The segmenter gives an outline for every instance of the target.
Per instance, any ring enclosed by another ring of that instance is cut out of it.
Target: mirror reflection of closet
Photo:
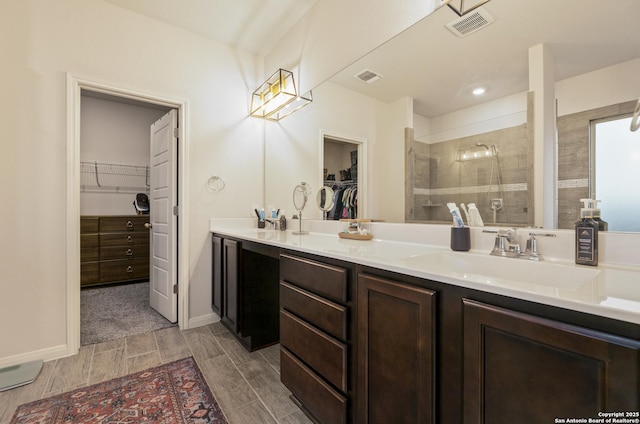
[[[358,218],[358,168],[360,143],[335,137],[323,135],[323,184],[333,190],[334,201],[331,209],[323,211],[323,219],[328,220],[351,219]]]

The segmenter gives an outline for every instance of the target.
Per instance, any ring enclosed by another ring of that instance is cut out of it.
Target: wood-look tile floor
[[[256,424],[267,423],[290,424],[307,424],[312,423],[289,398],[290,393],[280,381],[279,344],[251,353],[247,352],[219,322],[210,325],[183,331],[174,327],[98,344],[82,346],[78,354],[45,363],[36,381],[28,385],[0,393],[0,424],[8,423],[19,405],[103,381],[122,376],[189,356],[194,357],[215,397],[231,424]]]

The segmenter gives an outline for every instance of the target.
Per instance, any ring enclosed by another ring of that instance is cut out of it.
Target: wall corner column
[[[529,90],[534,93],[534,129],[533,133],[534,155],[533,183],[534,197],[535,225],[547,228],[556,228],[556,215],[555,211],[557,166],[555,148],[555,80],[554,61],[548,47],[543,44],[539,44],[529,48]]]

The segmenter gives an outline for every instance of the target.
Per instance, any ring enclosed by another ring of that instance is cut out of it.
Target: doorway
[[[111,96],[124,103],[134,103],[138,102],[162,109],[176,109],[179,122],[186,122],[186,102],[148,94],[82,79],[69,74],[67,78],[68,82],[67,99],[68,106],[67,205],[67,271],[68,275],[67,306],[67,348],[70,354],[77,352],[80,346],[80,231],[81,202],[80,198],[81,176],[80,167],[81,151],[80,147],[81,111],[82,94],[91,92],[94,97]],[[176,189],[179,208],[171,208],[170,215],[177,215],[176,222],[179,229],[176,235],[177,245],[188,246],[188,218],[187,207],[181,205],[188,205],[187,194],[187,177],[184,170],[188,169],[188,158],[186,132],[183,127],[176,131],[181,143],[176,148],[178,185]],[[180,249],[176,254],[177,258],[176,263],[177,270],[175,279],[177,284],[177,317],[179,328],[188,329],[188,304],[187,300],[188,286],[188,261],[186,249]],[[183,213],[178,215],[178,210]]]
[[[155,252],[171,252],[167,246],[153,246],[153,244],[175,242],[175,236],[165,237],[149,234],[164,226],[158,225],[151,229],[151,222],[159,217],[173,218],[172,214],[160,209],[169,207],[167,202],[157,202],[150,208],[149,198],[157,197],[159,184],[168,192],[174,191],[177,182],[174,171],[166,174],[164,182],[157,182],[156,162],[158,157],[151,147],[157,123],[175,115],[175,109],[85,90],[81,90],[81,139],[80,154],[81,176],[80,200],[81,242],[81,345],[94,344],[173,326],[177,319],[175,315],[176,303],[175,295],[167,290],[168,278],[162,278],[169,274],[174,275],[174,265],[164,273],[168,258],[156,258]],[[171,140],[160,140],[164,146],[172,146],[173,134],[171,129]],[[162,164],[166,169],[168,164],[163,160]],[[177,168],[173,159],[171,168]],[[153,290],[161,285],[162,291]],[[166,302],[159,305],[159,298]]]
[[[336,220],[344,218],[354,219],[366,217],[366,189],[366,140],[350,138],[322,132],[321,139],[321,154],[323,174],[322,178],[323,186],[332,188],[335,199],[332,209],[323,213],[323,220]]]

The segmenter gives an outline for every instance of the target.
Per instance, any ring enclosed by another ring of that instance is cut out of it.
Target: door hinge
[[[178,294],[178,284],[174,284],[173,287],[173,294]]]
[[[179,214],[179,206],[177,205],[175,206],[173,206],[173,211],[172,211],[174,216],[178,216]]]
[[[174,128],[173,132],[173,136],[176,137],[180,136],[179,135],[179,130],[176,126],[176,128]]]

